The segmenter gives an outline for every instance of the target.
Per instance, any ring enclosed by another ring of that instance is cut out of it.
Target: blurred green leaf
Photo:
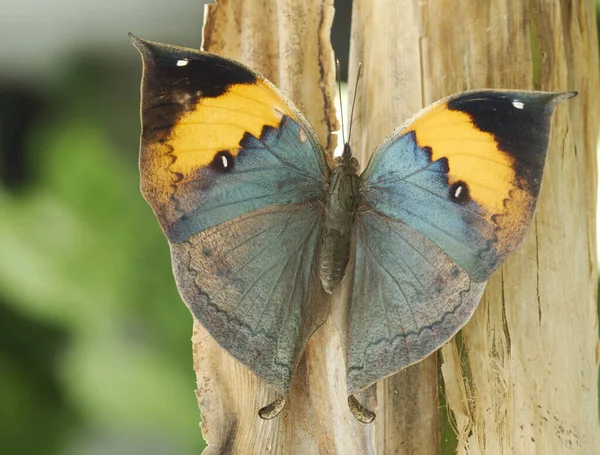
[[[80,444],[85,435],[104,435],[95,441],[109,441],[135,434],[150,434],[181,448],[167,453],[198,453],[203,444],[198,426],[199,414],[194,393],[195,386],[190,343],[192,318],[179,297],[171,272],[168,246],[149,207],[141,197],[135,159],[138,149],[123,150],[110,136],[101,120],[119,116],[119,100],[102,104],[102,92],[90,92],[89,80],[71,84],[63,93],[57,116],[43,118],[33,132],[31,143],[38,178],[34,185],[16,195],[0,191],[0,296],[25,317],[62,327],[69,339],[57,367],[62,389],[71,406],[81,418],[80,428],[67,436]],[[130,115],[122,121],[132,125],[129,129],[136,143],[139,129],[137,115]],[[3,381],[12,381],[4,390],[17,394],[18,379],[2,374]],[[0,389],[0,401],[7,403]],[[130,111],[137,112],[137,101]]]

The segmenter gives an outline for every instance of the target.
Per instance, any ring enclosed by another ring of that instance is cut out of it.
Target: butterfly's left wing
[[[241,64],[209,53],[141,40],[133,37],[133,42],[142,55],[144,64],[142,87],[142,128],[140,167],[142,192],[154,212],[170,243],[175,277],[182,297],[195,317],[224,349],[282,394],[288,393],[293,371],[310,336],[325,319],[328,309],[321,288],[313,285],[315,259],[323,223],[325,195],[324,188],[329,172],[324,153],[311,126],[269,81]]]
[[[361,177],[364,185],[364,205],[356,223],[356,258],[349,338],[349,391],[354,392],[381,378],[423,358],[441,346],[466,323],[480,299],[484,284],[490,275],[521,242],[532,217],[540,187],[549,138],[551,117],[557,102],[575,96],[571,93],[473,91],[454,95],[427,108],[397,130],[378,147]]]

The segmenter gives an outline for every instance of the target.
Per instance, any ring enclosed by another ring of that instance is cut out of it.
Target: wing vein
[[[374,260],[379,266],[391,279],[396,285],[398,289],[402,295],[411,314],[415,323],[417,322],[412,311],[412,309],[408,303],[408,299],[401,286],[397,281],[387,269],[377,258],[370,246],[368,242],[366,242],[366,246],[371,256]],[[407,333],[405,328],[398,308],[395,305],[394,308],[396,311],[398,318],[403,334]],[[407,341],[405,337],[403,337],[405,344],[407,355],[407,359],[410,359],[410,354]],[[385,322],[388,327],[388,334],[390,331],[388,324],[387,317]],[[387,312],[382,306],[385,315],[387,316]],[[391,342],[391,334],[390,337]]]

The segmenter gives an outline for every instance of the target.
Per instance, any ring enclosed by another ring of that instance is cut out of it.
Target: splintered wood
[[[482,2],[478,0],[455,2],[440,0],[355,0],[352,23],[350,100],[358,61],[364,65],[359,87],[351,144],[363,167],[377,144],[394,128],[425,105],[454,92],[478,88],[506,88],[556,91],[577,90],[580,96],[558,107],[555,116],[550,149],[536,217],[524,244],[491,279],[480,306],[459,337],[422,362],[378,384],[361,398],[376,408],[377,418],[373,424],[363,426],[354,419],[346,405],[345,358],[341,334],[330,320],[313,337],[298,368],[287,405],[277,418],[263,422],[256,412],[278,396],[216,344],[202,327],[194,325],[193,346],[203,433],[209,445],[204,454],[440,454],[445,443],[444,453],[471,454],[596,454],[600,445],[597,411],[597,350],[595,205],[596,201],[596,150],[600,99],[597,38],[593,1],[551,2],[543,0]],[[334,60],[329,35],[334,12],[332,3],[321,0],[223,0],[206,8],[203,49],[244,62],[276,84],[308,118],[329,152],[335,147]],[[441,424],[446,419],[456,434],[454,442],[441,439]],[[444,389],[441,405],[437,394]]]

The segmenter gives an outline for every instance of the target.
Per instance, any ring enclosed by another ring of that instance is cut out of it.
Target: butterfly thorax
[[[358,160],[352,156],[348,144],[345,144],[343,155],[335,159],[335,166],[331,174],[328,185],[328,192],[326,204],[326,216],[319,258],[319,274],[324,289],[330,294],[343,279],[350,256],[350,243],[354,214],[360,199],[360,180],[357,174],[358,168]]]

